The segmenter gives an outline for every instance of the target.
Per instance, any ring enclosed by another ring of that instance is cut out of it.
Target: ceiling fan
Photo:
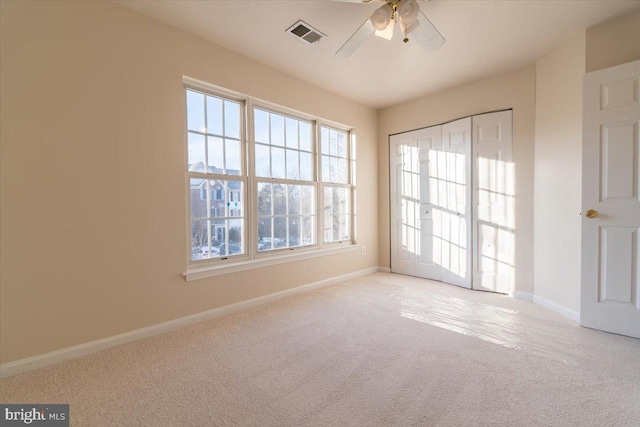
[[[424,48],[431,51],[436,50],[444,44],[445,39],[436,28],[422,12],[416,0],[337,0],[344,2],[370,3],[375,1],[384,3],[380,8],[376,9],[373,13],[340,48],[335,55],[339,57],[348,57],[369,37],[373,34],[389,40],[393,37],[395,24],[398,23],[405,43],[415,39]]]

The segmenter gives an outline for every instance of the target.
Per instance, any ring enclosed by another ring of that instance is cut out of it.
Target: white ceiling
[[[304,1],[236,1],[186,0],[178,1],[116,0],[116,2],[321,87],[372,107],[381,108],[480,78],[528,65],[573,34],[613,17],[640,8],[640,0],[476,0],[433,0],[420,3],[421,9],[448,41],[436,52],[425,51],[416,42],[404,44],[399,36],[390,41],[372,36],[350,58],[340,59],[333,55],[356,29],[367,19],[381,3],[363,4],[326,0]],[[308,45],[284,31],[300,19],[329,36],[317,43]]]

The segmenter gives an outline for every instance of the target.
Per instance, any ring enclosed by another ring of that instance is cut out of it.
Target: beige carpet
[[[451,426],[640,426],[640,341],[584,328],[532,303],[403,276],[378,273],[240,312],[176,331],[0,381],[0,403],[70,403],[72,425],[83,426]]]

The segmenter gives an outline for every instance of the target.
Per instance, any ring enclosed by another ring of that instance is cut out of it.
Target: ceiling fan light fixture
[[[409,26],[415,21],[416,21],[420,10],[419,6],[416,0],[400,0],[397,5],[396,9],[399,17]]]
[[[390,4],[385,4],[379,8],[374,11],[370,19],[372,24],[376,31],[383,31],[387,29],[391,25],[393,25],[393,10]]]
[[[387,27],[383,30],[379,31],[380,30],[376,30],[375,35],[379,37],[383,38],[387,40],[391,40],[393,38],[394,32],[394,20],[391,20]]]

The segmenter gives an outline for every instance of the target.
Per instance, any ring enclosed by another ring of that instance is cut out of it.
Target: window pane
[[[190,190],[191,218],[207,218],[207,198],[210,194],[207,187],[207,180],[194,178],[190,178]]]
[[[310,123],[299,121],[299,133],[300,149],[302,150],[311,151],[311,125]]]
[[[204,112],[204,95],[193,91],[187,90],[187,118],[188,130],[192,130],[202,132],[205,130]]]
[[[329,153],[329,129],[325,127],[321,127],[321,144],[322,148],[321,150],[322,154],[324,154],[328,155]]]
[[[340,229],[341,233],[339,237],[340,240],[347,240],[349,239],[350,231],[350,227],[349,216],[348,214],[344,214],[339,216],[340,220]]]
[[[227,216],[225,199],[226,189],[225,187],[226,185],[225,181],[213,180],[209,180],[210,196],[210,206],[211,208],[209,216],[212,217],[223,217]]]
[[[231,255],[240,254],[244,252],[243,247],[243,241],[242,224],[242,220],[237,220],[228,220],[229,228],[228,227],[229,245],[229,249],[228,254]]]
[[[333,187],[325,187],[324,205],[324,238],[326,242],[332,242],[345,240],[349,240],[349,231],[350,225],[349,220],[350,216],[349,203],[349,191],[347,188]]]
[[[337,179],[336,182],[346,184],[347,182],[347,164],[345,159],[343,159],[339,158],[338,160],[337,158],[337,170],[336,175]]]
[[[224,166],[223,149],[223,143],[221,138],[213,137],[207,137],[208,147],[208,173],[218,173],[222,174]]]
[[[225,154],[226,158],[226,169],[225,173],[229,175],[240,175],[241,167],[241,156],[240,141],[225,139],[225,146],[226,150]]]
[[[196,261],[205,258],[209,258],[210,251],[208,234],[207,221],[192,221],[191,226],[191,260]]]
[[[322,181],[327,182],[331,182],[330,165],[330,157],[323,155],[321,160],[322,164],[322,178],[321,176]]]
[[[205,171],[205,136],[189,132],[188,135],[188,170],[192,171],[203,172]]]
[[[226,220],[213,220],[209,221],[210,225],[212,246],[212,254],[216,254],[216,256],[221,256],[226,255],[226,249],[225,244],[227,233],[226,224]]]
[[[284,185],[280,184],[273,184],[273,215],[286,215],[286,203],[287,203],[285,190]]]
[[[271,152],[271,178],[285,178],[285,150],[282,148],[271,147]]]
[[[313,170],[312,157],[311,153],[300,152],[300,180],[311,181],[313,176]]]
[[[329,154],[333,156],[337,156],[337,131],[333,129],[330,129],[329,134]]]
[[[314,222],[314,218],[310,216],[306,216],[301,218],[301,245],[310,245],[315,243],[314,234],[315,226]]]
[[[293,217],[289,219],[289,239],[288,246],[292,247],[295,246],[300,246],[300,217]]]
[[[286,150],[286,160],[287,174],[286,178],[288,179],[299,180],[299,166],[298,151],[292,150]]]
[[[297,185],[288,185],[288,209],[289,207],[288,215],[295,215],[300,213],[301,205],[300,207],[301,201],[301,186]]]
[[[266,218],[260,218],[258,221],[258,250],[260,251],[273,249],[272,228],[272,220],[271,216]]]
[[[207,110],[207,132],[210,134],[223,135],[222,123],[223,125],[222,105],[223,103],[221,99],[216,97],[206,96]]]
[[[242,181],[228,181],[228,191],[229,197],[226,203],[228,211],[227,214],[229,216],[243,216],[244,206],[244,197],[242,185]]]
[[[255,144],[255,154],[256,172],[256,176],[261,177],[271,177],[270,166],[270,162],[269,147],[261,144]]]
[[[254,126],[255,138],[256,142],[269,143],[269,114],[265,111],[257,109],[254,109]]]
[[[315,213],[315,192],[313,186],[301,186],[301,213],[309,215]]]
[[[271,207],[271,185],[267,183],[258,183],[258,215],[263,216],[272,214]]]
[[[235,138],[240,138],[240,106],[238,103],[224,100],[225,132],[225,136]]]
[[[346,145],[346,133],[344,132],[337,132],[337,156],[344,158],[348,157],[347,156]]]
[[[284,146],[284,117],[280,115],[271,113],[270,115],[271,131],[271,141],[270,141],[272,145]]]
[[[290,118],[285,118],[286,132],[286,147],[298,149],[298,121]]]
[[[273,244],[274,248],[279,248],[286,247],[287,243],[286,241],[287,225],[287,217],[275,217],[274,220],[274,235]]]

